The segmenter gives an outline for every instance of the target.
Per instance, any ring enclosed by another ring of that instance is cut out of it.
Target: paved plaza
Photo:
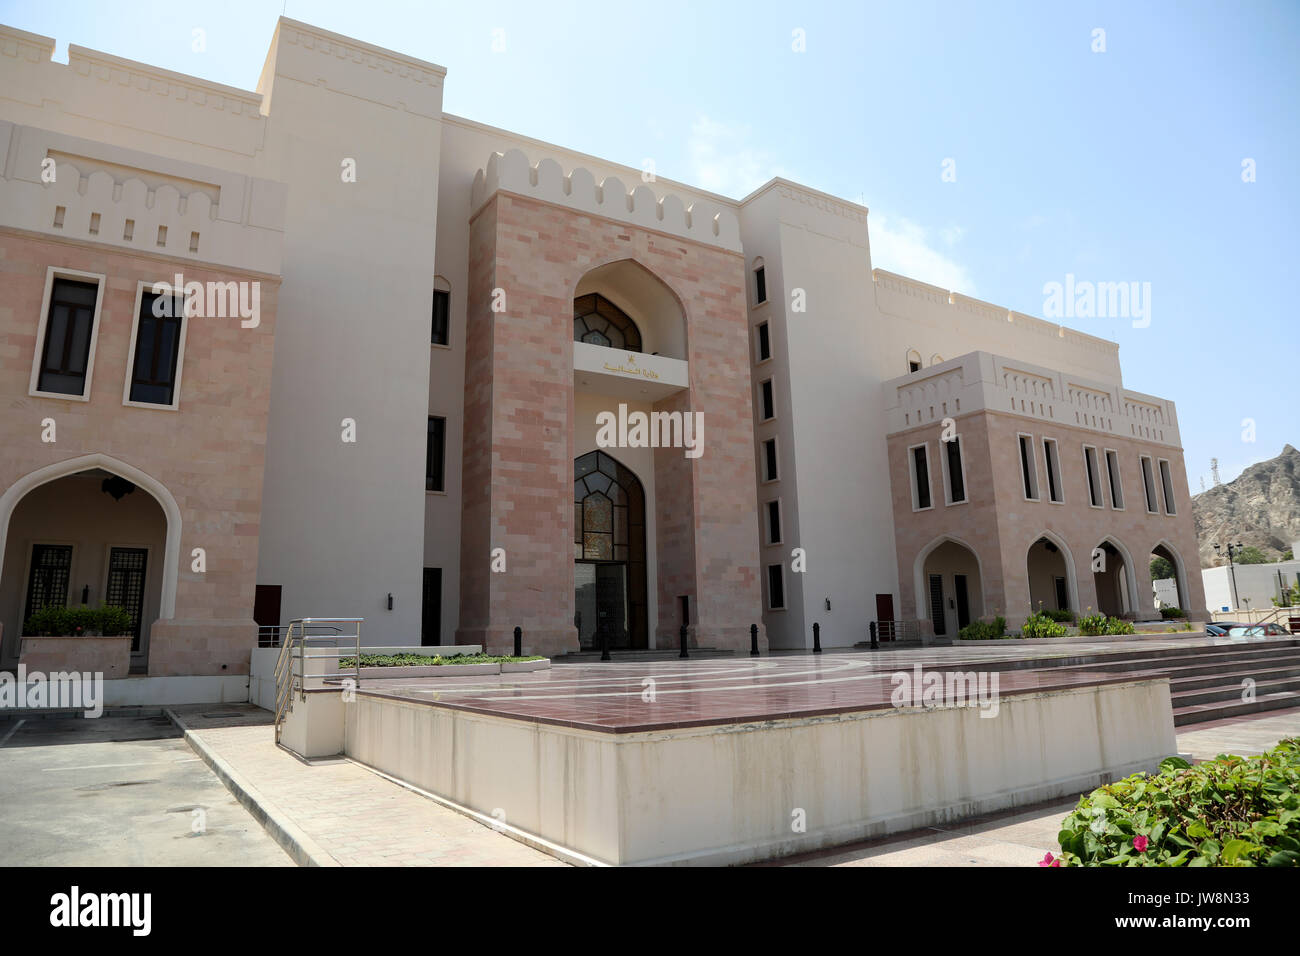
[[[1130,681],[1161,673],[1160,661],[1120,672],[1098,669],[1085,661],[1073,666],[1068,660],[1098,654],[1192,649],[1200,647],[1249,647],[1260,642],[1192,636],[1163,635],[1122,641],[1095,639],[1043,642],[1020,640],[970,642],[944,647],[861,650],[775,656],[561,664],[542,671],[474,677],[406,678],[362,681],[362,692],[475,712],[606,732],[625,733],[744,721],[816,716],[891,707],[896,674],[921,667],[923,671],[998,671],[1001,697]]]
[[[169,719],[156,712],[154,717],[53,718],[6,718],[0,721],[0,861],[1,865],[96,866],[291,866],[294,862],[209,770]]]

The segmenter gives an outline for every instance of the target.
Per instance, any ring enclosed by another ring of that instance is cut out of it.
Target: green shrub
[[[1089,614],[1079,619],[1079,629],[1081,634],[1090,636],[1134,634],[1135,630],[1133,623],[1125,618],[1109,617],[1103,614]]]
[[[1108,620],[1105,614],[1089,614],[1079,618],[1078,623],[1080,634],[1090,636],[1100,635],[1106,633],[1105,629]]]
[[[1072,610],[1066,609],[1046,609],[1039,612],[1044,614],[1052,620],[1059,623],[1072,624],[1075,622],[1075,614]]]
[[[986,640],[1002,638],[1006,633],[1006,622],[1004,617],[998,616],[991,621],[978,620],[960,629],[959,634],[960,639],[967,640]]]
[[[121,606],[105,605],[95,608],[84,606],[65,607],[48,605],[30,616],[24,624],[23,633],[32,636],[80,636],[100,634],[106,636],[119,636],[131,630],[131,615]]]
[[[1139,773],[1093,791],[1064,819],[1058,838],[1062,865],[1107,866],[1300,866],[1300,738],[1288,738],[1262,756],[1247,758],[1227,755],[1193,766],[1177,756],[1165,759],[1156,775]]]
[[[1022,627],[1021,632],[1021,638],[1048,638],[1064,636],[1067,630],[1065,625],[1054,620],[1044,612],[1040,611],[1029,616]]]
[[[1173,619],[1183,619],[1187,618],[1187,612],[1178,607],[1169,606],[1165,606],[1160,609],[1161,617],[1166,620]]]
[[[363,654],[361,656],[361,667],[435,666],[510,662],[522,662],[546,659],[538,655],[518,657],[481,654],[459,654],[446,656],[411,653],[392,655]],[[355,666],[355,657],[344,657],[339,660],[339,667],[348,668]]]

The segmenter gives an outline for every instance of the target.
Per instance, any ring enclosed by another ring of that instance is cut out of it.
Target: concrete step
[[[1245,639],[1228,644],[1203,647],[1148,648],[1113,652],[1090,652],[1067,653],[1059,657],[1033,657],[998,663],[998,668],[1004,670],[1053,668],[1058,667],[1082,667],[1124,669],[1154,669],[1167,666],[1178,666],[1172,659],[1182,658],[1203,663],[1232,659],[1240,655],[1254,656],[1291,650],[1300,653],[1300,639],[1277,638],[1265,640]],[[1126,662],[1132,662],[1131,666],[1125,667]]]
[[[1295,662],[1268,666],[1262,663],[1252,663],[1248,666],[1244,665],[1229,671],[1222,671],[1210,674],[1191,676],[1176,676],[1171,673],[1171,693],[1188,692],[1235,683],[1239,684],[1242,679],[1249,677],[1259,681],[1274,680],[1292,677],[1300,677],[1300,662]]]
[[[1253,701],[1241,701],[1239,692],[1235,701],[1220,701],[1184,706],[1175,706],[1173,713],[1175,726],[1184,726],[1190,724],[1273,710],[1300,707],[1300,692],[1282,692],[1267,694],[1259,694]]]
[[[1272,669],[1280,667],[1295,666],[1300,667],[1300,652],[1267,653],[1226,657],[1219,656],[1207,659],[1196,656],[1178,658],[1152,659],[1109,663],[1104,661],[1088,665],[1080,665],[1078,669],[1117,673],[1147,669],[1160,671],[1173,678],[1184,678],[1219,675],[1248,668]]]
[[[1225,682],[1213,687],[1184,691],[1171,689],[1171,698],[1175,708],[1193,706],[1200,704],[1239,700],[1243,697],[1244,687],[1240,680],[1229,682]],[[1278,679],[1263,680],[1255,678],[1254,692],[1256,697],[1276,693],[1300,693],[1300,677],[1285,677]]]

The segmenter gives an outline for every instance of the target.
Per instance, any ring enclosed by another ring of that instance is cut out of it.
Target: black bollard
[[[813,625],[813,635],[814,639],[813,648],[813,653],[821,653],[822,651],[820,640],[820,624],[816,622]]]
[[[516,626],[514,629],[514,657],[522,657],[522,630],[520,626]]]
[[[758,643],[758,628],[757,624],[751,624],[750,632],[751,636],[751,656],[758,656],[760,653]]]
[[[879,649],[878,636],[878,629],[877,622],[873,620],[870,623],[869,628],[871,649]]]
[[[609,648],[608,633],[608,629],[603,626],[600,629],[601,651],[600,661],[610,661],[611,659]]]
[[[684,624],[680,626],[679,633],[680,651],[679,658],[688,658],[687,634],[688,630],[687,625]]]

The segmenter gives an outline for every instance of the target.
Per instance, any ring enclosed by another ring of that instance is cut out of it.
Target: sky
[[[1300,2],[892,2],[563,2],[350,2],[295,0],[148,3],[131,0],[0,0],[0,22],[57,39],[55,59],[65,60],[68,42],[249,90],[255,87],[279,14],[446,66],[445,111],[639,168],[651,158],[659,175],[740,199],[776,174],[868,206],[872,264],[1031,315],[1047,314],[1050,283],[1137,283],[1145,311],[1123,315],[1066,315],[1064,325],[1119,342],[1125,387],[1176,402],[1192,493],[1211,485],[1211,458],[1224,481],[1300,440],[1293,394],[1300,341],[1290,284],[1300,269],[1300,106]]]

